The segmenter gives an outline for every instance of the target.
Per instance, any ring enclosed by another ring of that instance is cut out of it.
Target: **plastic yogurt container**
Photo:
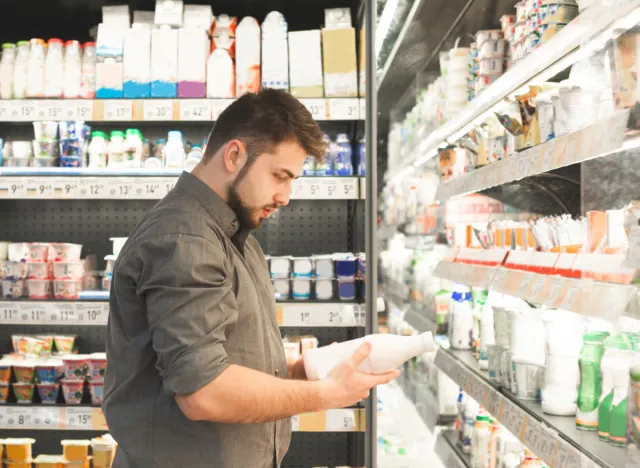
[[[84,380],[78,380],[64,379],[61,383],[62,391],[64,399],[66,404],[71,405],[79,405],[82,401],[83,394],[84,390]]]

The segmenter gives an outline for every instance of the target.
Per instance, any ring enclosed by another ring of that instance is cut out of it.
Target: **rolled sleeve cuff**
[[[173,364],[172,368],[163,377],[163,387],[169,392],[176,395],[188,395],[193,393],[208,384],[220,375],[229,365],[225,351],[222,344],[215,344],[208,346],[189,350],[181,355]]]

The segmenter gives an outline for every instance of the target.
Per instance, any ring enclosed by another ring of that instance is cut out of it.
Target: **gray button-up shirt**
[[[145,216],[130,235],[115,264],[111,289],[107,344],[107,367],[103,408],[110,431],[119,444],[114,468],[223,468],[271,468],[279,466],[289,446],[291,435],[291,419],[255,424],[229,424],[188,420],[176,404],[174,395],[190,394],[213,380],[231,364],[244,366],[283,378],[287,378],[287,367],[276,315],[273,289],[262,249],[249,232],[240,228],[234,211],[208,186],[191,174],[183,173],[174,189]]]

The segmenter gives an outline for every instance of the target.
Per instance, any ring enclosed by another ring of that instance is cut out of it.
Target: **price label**
[[[130,100],[104,100],[104,121],[131,121],[133,116],[133,102]]]
[[[573,449],[569,449],[568,453],[567,460],[564,466],[566,468],[582,468],[583,464],[582,465],[583,458],[581,453]]]
[[[485,170],[487,173],[487,182],[486,187],[488,188],[496,186],[498,183],[499,174],[498,167],[496,167],[488,166]]]
[[[535,280],[535,277],[531,274],[527,274],[525,273],[522,278],[521,284],[520,285],[519,296],[522,297],[529,297],[530,290],[529,292],[529,290],[532,284]]]
[[[70,198],[79,198],[81,194],[81,187],[84,185],[76,179],[70,178],[54,178],[51,184],[53,188],[53,198],[63,198],[61,199]]]
[[[76,314],[78,322],[83,324],[106,325],[108,320],[108,304],[104,304],[95,302],[97,303],[76,304]]]
[[[559,443],[555,455],[553,464],[553,468],[563,468],[566,466],[569,456],[569,452],[573,450],[568,447],[566,443]]]
[[[32,407],[18,408],[20,407],[9,407],[5,409],[5,416],[4,427],[11,429],[27,429],[32,428]]]
[[[108,181],[108,185],[106,191],[109,198],[122,199],[126,199],[135,198],[134,183],[131,179],[121,178],[115,178]]]
[[[0,101],[0,121],[7,121],[11,120],[11,112],[12,114],[11,108],[11,101]]]
[[[330,120],[359,120],[359,103],[357,98],[345,98],[343,99],[329,99],[329,114]]]
[[[567,281],[569,287],[561,301],[558,307],[564,309],[568,310],[575,311],[580,309],[579,305],[579,301],[582,290],[580,284],[571,281]]]
[[[37,198],[46,199],[53,198],[53,185],[48,182],[46,178],[37,178],[35,179],[26,179],[24,186],[24,193],[26,198]]]
[[[211,103],[209,100],[199,99],[192,99],[186,100],[184,99],[180,101],[180,119],[188,121],[207,121],[211,120]]]
[[[64,324],[77,322],[77,317],[75,313],[74,306],[71,304],[55,304],[50,316],[51,321],[55,323],[59,323]]]
[[[46,100],[42,101],[37,102],[36,114],[35,119],[42,120],[58,120],[63,119],[65,115],[64,110],[64,101],[58,100]]]
[[[492,391],[489,396],[487,407],[487,411],[496,418],[500,419],[501,415],[502,405],[502,399],[500,395],[496,392]]]
[[[82,408],[66,407],[65,426],[68,429],[76,429],[91,430],[93,427],[93,412],[92,408]]]
[[[362,120],[366,120],[367,111],[366,110],[366,101],[364,98],[360,98],[359,101],[359,108],[360,106],[359,113],[359,119]]]
[[[563,159],[559,162],[562,166],[571,164],[575,162],[579,157],[579,150],[581,146],[578,141],[583,137],[582,132],[574,132],[567,137],[565,150],[564,152]]]
[[[105,179],[95,178],[85,179],[81,184],[78,184],[78,188],[75,190],[79,195],[80,198],[101,199],[110,198],[111,196],[107,189],[107,185]]]
[[[524,154],[519,155],[517,162],[517,179],[521,179],[526,177],[528,169],[528,163],[530,154],[529,150]]]
[[[341,181],[341,187],[337,188],[336,193],[332,195],[328,194],[328,198],[354,199],[358,198],[357,197],[357,178]]]
[[[495,274],[493,278],[492,285],[495,289],[501,292],[504,291],[504,286],[505,280],[507,276],[507,271],[501,268],[497,268]]]
[[[144,100],[144,120],[159,121],[165,121],[173,119],[172,112],[172,100]]]
[[[355,431],[357,426],[355,411],[348,409],[342,410],[331,410],[326,412],[326,418],[325,427],[326,431]]]
[[[11,102],[11,121],[31,121],[35,119],[36,115],[36,107],[34,101],[22,100],[15,100]]]
[[[220,115],[230,104],[234,102],[234,99],[214,99],[211,103],[211,115],[213,120],[217,120]]]
[[[63,110],[65,118],[69,120],[93,120],[93,100],[70,100],[64,102]]]
[[[531,450],[535,451],[538,446],[540,437],[540,432],[542,429],[541,425],[536,421],[532,419],[527,418],[527,422],[524,437],[523,443]]]
[[[161,198],[165,195],[169,193],[175,186],[177,182],[178,178],[176,177],[172,177],[174,178],[162,178],[158,179],[159,187],[160,185],[160,190],[164,192]]]
[[[50,408],[34,408],[32,420],[32,427],[36,429],[58,429],[60,425],[60,412],[58,409]]]
[[[34,323],[32,324],[46,323],[48,320],[48,309],[45,303],[20,303],[19,321],[23,323]]]
[[[547,284],[550,279],[543,276],[536,276],[533,281],[531,287],[531,291],[529,297],[532,302],[542,303],[546,300]]]
[[[521,433],[524,427],[525,423],[525,415],[521,411],[521,410],[511,403],[505,403],[503,413],[504,425],[517,437],[522,440],[524,434]]]
[[[517,174],[519,155],[514,155],[508,159],[508,181],[512,181],[517,179]]]
[[[326,100],[324,99],[300,99],[300,101],[307,109],[315,120],[328,120]]]
[[[292,431],[299,431],[300,429],[300,416],[298,415],[296,415],[291,417],[292,429]]]
[[[557,436],[551,433],[543,427],[542,427],[539,433],[538,444],[534,447],[530,447],[541,459],[547,462],[551,466],[558,443],[557,440]]]
[[[20,322],[19,307],[18,303],[10,302],[2,302],[0,305],[0,323],[11,324],[18,323]]]
[[[543,149],[541,153],[541,161],[540,172],[545,172],[553,168],[553,156],[555,149],[556,143],[555,139],[548,142],[543,145]]]
[[[554,307],[558,307],[564,299],[565,294],[567,290],[567,281],[563,279],[557,278],[552,280],[551,286],[545,303]]]
[[[565,137],[558,138],[556,142],[553,150],[552,159],[552,168],[558,168],[564,166],[565,150],[569,139],[565,136]]]

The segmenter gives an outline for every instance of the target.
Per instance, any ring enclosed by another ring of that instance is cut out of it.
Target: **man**
[[[397,377],[396,371],[380,376],[364,375],[355,368],[370,352],[365,344],[352,358],[340,365],[323,381],[306,382],[303,361],[287,365],[276,318],[274,294],[263,252],[249,232],[290,199],[291,182],[300,174],[308,153],[319,157],[325,150],[322,131],[301,102],[282,91],[265,90],[239,98],[220,115],[210,135],[203,159],[190,174],[184,172],[174,189],[139,222],[120,253],[113,273],[107,343],[108,366],[105,381],[104,411],[110,431],[119,444],[114,468],[271,468],[279,466],[291,441],[291,415],[352,405],[366,397],[372,387]]]

